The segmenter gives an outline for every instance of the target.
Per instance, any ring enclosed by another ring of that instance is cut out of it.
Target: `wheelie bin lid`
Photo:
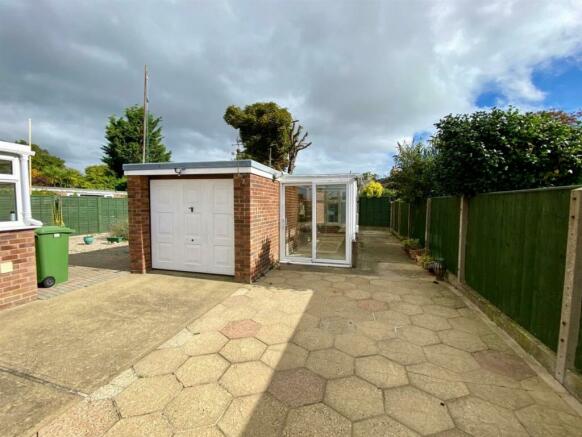
[[[74,230],[67,227],[61,226],[44,226],[39,228],[35,229],[35,234],[37,235],[58,234],[71,234]]]

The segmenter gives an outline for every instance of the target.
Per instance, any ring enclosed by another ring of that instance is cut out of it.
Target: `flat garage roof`
[[[178,175],[199,174],[223,174],[252,173],[268,177],[279,176],[283,173],[253,160],[234,160],[232,161],[190,162],[139,163],[137,164],[123,164],[124,175],[167,175],[174,174]]]

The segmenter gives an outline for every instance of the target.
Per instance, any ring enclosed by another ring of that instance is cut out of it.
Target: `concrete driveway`
[[[581,405],[511,342],[449,287],[439,283],[405,257],[399,243],[383,231],[362,232],[362,267],[358,270],[294,268],[275,269],[255,285],[242,287],[156,350],[144,357],[39,431],[39,437],[140,436],[174,437],[199,436],[416,436],[420,435],[459,436],[582,436]]]
[[[145,275],[126,275],[43,301],[39,301],[0,313],[0,436],[15,436],[37,427],[42,420],[48,420],[72,402],[76,402],[140,359],[189,323],[215,306],[237,289],[240,285],[216,277],[209,279],[184,275],[154,274]]]

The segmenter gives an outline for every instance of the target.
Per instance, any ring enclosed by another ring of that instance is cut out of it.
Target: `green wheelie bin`
[[[61,226],[45,226],[35,229],[36,264],[37,270],[37,283],[44,288],[48,288],[58,283],[66,282],[68,279],[68,262],[69,236],[74,230]]]

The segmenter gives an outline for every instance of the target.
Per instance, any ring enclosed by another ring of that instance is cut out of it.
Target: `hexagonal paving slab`
[[[204,332],[194,336],[189,342],[184,345],[184,352],[189,355],[193,356],[214,353],[218,352],[228,340],[225,336],[215,331],[210,331],[208,332]]]
[[[241,396],[260,393],[266,391],[274,371],[263,363],[259,361],[251,361],[253,362],[238,363],[231,366],[220,379],[220,383],[234,396]]]
[[[400,327],[401,326],[410,325],[411,323],[409,316],[397,311],[391,310],[386,310],[384,311],[380,311],[375,314],[375,319],[385,323],[391,326],[396,326]]]
[[[292,343],[284,343],[270,346],[261,357],[261,361],[268,365],[275,370],[286,370],[304,366],[308,355],[308,352],[304,349]]]
[[[405,326],[401,327],[398,331],[398,336],[404,340],[419,346],[425,346],[439,343],[440,339],[435,332],[428,329],[417,326],[410,325],[412,326]]]
[[[155,412],[163,409],[170,400],[179,393],[182,388],[181,384],[177,380],[174,375],[165,375],[146,378],[141,378],[136,381],[119,394],[115,399],[118,409],[123,417],[142,415]]]
[[[254,338],[243,338],[231,340],[220,350],[220,354],[232,363],[259,360],[263,353],[267,347],[265,344]]]
[[[460,313],[456,309],[444,306],[433,304],[428,305],[423,305],[422,308],[425,313],[447,318],[459,317]]]
[[[472,355],[467,352],[442,344],[437,344],[439,345],[426,346],[424,350],[426,356],[429,361],[437,365],[455,372],[467,372],[472,370],[476,370],[480,368],[479,363],[474,359]]]
[[[146,415],[127,418],[119,421],[105,434],[105,437],[117,437],[140,436],[148,435],[148,436],[171,437],[173,433],[172,429],[167,419],[163,417],[160,412]]]
[[[358,307],[367,311],[374,312],[381,311],[385,309],[386,309],[386,303],[384,302],[372,299],[364,299],[358,301]]]
[[[353,436],[356,437],[386,436],[395,437],[417,437],[418,434],[398,422],[387,416],[380,416],[356,422],[353,426]]]
[[[325,384],[323,379],[309,370],[304,368],[276,372],[269,386],[269,391],[278,399],[290,407],[298,407],[304,405],[317,403],[323,400]]]
[[[222,334],[231,339],[235,339],[247,337],[253,337],[257,333],[261,326],[260,324],[253,320],[245,319],[246,320],[231,321],[220,330]]]
[[[443,379],[436,377],[429,376],[412,372],[408,372],[408,377],[412,385],[442,400],[448,400],[457,398],[468,395],[469,391],[467,387],[464,383],[447,379]]]
[[[351,422],[347,419],[324,404],[319,403],[312,405],[306,406],[291,410],[288,416],[286,425],[283,432],[283,437],[310,436],[317,435],[317,437],[347,437],[351,436]],[[317,430],[317,434],[314,434],[314,430]]]
[[[424,435],[440,432],[453,428],[454,424],[448,413],[445,405],[438,399],[416,388],[409,386],[404,386],[391,389],[385,390],[385,410],[388,415],[410,428]]]
[[[167,374],[174,372],[181,364],[185,362],[188,357],[181,349],[171,348],[163,349],[155,350],[135,364],[133,367],[137,375],[142,376],[153,376]]]
[[[197,427],[212,425],[216,423],[223,413],[231,401],[232,397],[226,390],[216,383],[186,388],[168,404],[164,412],[165,415],[176,429],[180,430]]]
[[[446,318],[430,314],[418,314],[411,317],[412,324],[418,326],[429,329],[435,331],[440,331],[452,328],[451,327]]]
[[[488,401],[499,406],[512,410],[521,409],[534,403],[534,399],[527,393],[527,391],[514,388],[510,388],[491,385],[469,383],[467,386],[470,392],[475,396]]]
[[[524,360],[514,354],[497,351],[489,350],[485,351],[474,353],[474,357],[481,366],[486,369],[516,380],[522,380],[534,376],[535,372],[526,364]]]
[[[336,349],[327,349],[310,352],[307,360],[306,367],[327,379],[349,376],[353,374],[354,363],[354,359],[350,356]]]
[[[234,399],[221,419],[218,424],[219,428],[228,436],[244,436],[268,437],[279,435],[284,425],[287,409],[282,403],[268,394],[258,394]]]
[[[256,335],[256,338],[260,340],[265,344],[269,345],[288,342],[293,335],[294,331],[293,327],[280,323],[275,324],[262,326]]]
[[[356,332],[360,333],[375,340],[380,340],[392,338],[396,337],[397,328],[394,326],[384,322],[375,320],[373,321],[360,321],[356,323]]]
[[[355,362],[355,371],[356,375],[370,382],[376,386],[382,388],[389,388],[408,384],[408,380],[406,372],[403,366],[389,360],[383,356],[375,355],[367,357],[357,358]]]
[[[456,318],[449,319],[449,322],[453,328],[459,330],[473,334],[479,335],[483,334],[487,334],[491,332],[491,329],[483,322],[476,318],[458,317]]]
[[[209,383],[217,381],[230,364],[218,354],[210,354],[212,355],[207,355],[192,357],[176,371],[176,376],[184,386],[191,386]]]
[[[325,393],[324,402],[349,419],[355,421],[378,415],[384,413],[382,391],[373,385],[355,376],[328,381]]]
[[[525,430],[511,411],[492,404],[484,400],[475,397],[469,396],[452,401],[448,403],[448,408],[458,427],[469,434],[476,435],[526,436],[528,435]]]
[[[442,331],[438,333],[438,334],[443,343],[456,348],[469,352],[475,352],[487,349],[487,345],[477,336],[466,332],[453,329]]]
[[[378,343],[379,353],[384,356],[402,365],[409,365],[421,363],[427,360],[426,359],[423,350],[420,346],[410,343],[398,338],[397,339],[385,340]]]
[[[377,347],[374,341],[368,337],[360,334],[351,333],[347,334],[338,335],[335,340],[335,348],[350,355],[355,357],[360,356],[372,355],[377,353]]]
[[[334,339],[333,335],[319,328],[315,328],[297,332],[293,338],[293,342],[309,351],[311,351],[329,348],[333,346]]]

